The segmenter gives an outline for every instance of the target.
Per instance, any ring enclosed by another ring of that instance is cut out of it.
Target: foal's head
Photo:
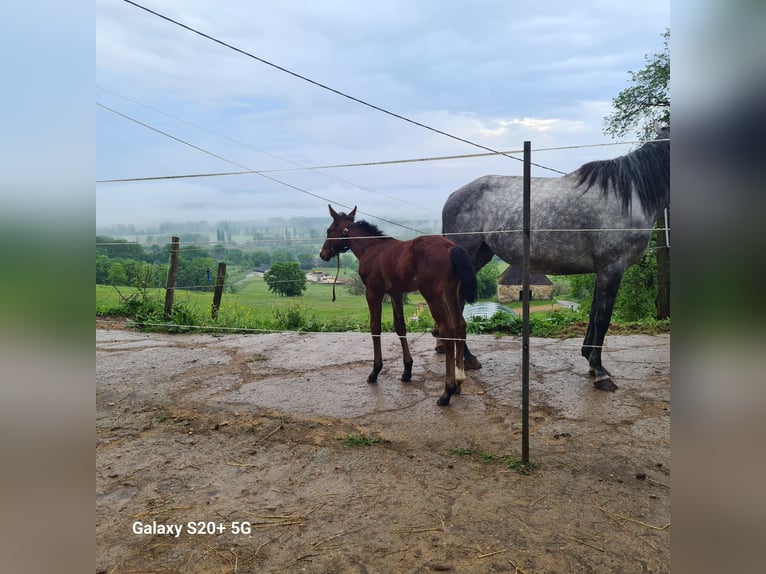
[[[328,205],[330,214],[333,218],[333,222],[327,230],[327,238],[322,247],[320,252],[320,256],[324,261],[328,261],[334,257],[349,250],[348,240],[349,228],[354,222],[356,211],[356,206],[349,214],[341,213],[337,213],[332,207]]]

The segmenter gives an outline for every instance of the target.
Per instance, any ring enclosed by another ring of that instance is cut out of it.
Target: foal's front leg
[[[396,332],[399,337],[403,353],[404,370],[401,379],[404,382],[409,382],[411,379],[413,360],[411,355],[406,337],[406,323],[404,318],[403,303],[403,295],[398,293],[390,294],[394,319],[394,324]]]
[[[374,355],[373,364],[373,368],[367,379],[367,383],[376,383],[378,375],[382,369],[381,334],[382,294],[379,296],[373,292],[368,288],[366,294],[370,316],[370,330],[372,335]]]

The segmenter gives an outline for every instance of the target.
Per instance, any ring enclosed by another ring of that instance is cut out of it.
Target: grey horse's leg
[[[613,391],[618,388],[612,379],[611,374],[603,367],[601,358],[603,343],[610,323],[615,301],[624,272],[624,267],[616,266],[597,273],[596,282],[588,327],[582,349],[583,356],[587,358],[589,363],[589,372],[594,378],[594,386],[600,390]]]

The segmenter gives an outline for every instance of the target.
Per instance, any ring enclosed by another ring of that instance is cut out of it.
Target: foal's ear
[[[331,205],[328,204],[329,212],[331,216],[333,219],[337,219],[338,215],[338,213],[333,209]]]
[[[349,213],[348,217],[352,219],[353,220],[355,216],[357,210],[357,206],[355,206],[353,210]]]

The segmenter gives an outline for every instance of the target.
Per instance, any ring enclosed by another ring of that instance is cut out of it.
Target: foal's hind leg
[[[470,235],[458,234],[450,237],[449,233],[444,233],[445,237],[453,241],[467,251],[474,265],[474,269],[476,273],[492,260],[495,254],[484,241],[480,235]],[[464,343],[464,369],[477,370],[482,368],[482,365],[478,358],[470,351],[466,343]],[[444,354],[444,343],[438,339],[435,348],[435,353]],[[432,333],[434,337],[438,337],[438,324]],[[461,317],[465,301],[461,299]]]
[[[445,406],[449,405],[452,395],[460,393],[460,388],[456,380],[455,345],[455,335],[454,331],[441,326],[440,333],[444,338],[445,360],[446,369],[445,378],[445,388],[441,396],[437,401],[437,405],[441,406]]]
[[[403,298],[401,294],[390,294],[393,311],[395,329],[400,341],[402,347],[403,355],[404,370],[401,379],[404,382],[409,382],[411,379],[413,360],[411,355],[406,337],[406,326],[403,309]]]
[[[468,352],[465,342],[466,334],[466,324],[461,314],[458,318],[458,322],[456,332],[455,349],[456,375],[455,373],[456,385],[456,389],[455,394],[460,394],[463,381],[466,379],[465,371],[466,365],[466,356]]]
[[[432,315],[437,322],[439,331],[438,335],[444,346],[446,371],[445,380],[445,390],[437,401],[437,405],[442,406],[449,405],[451,396],[458,391],[455,368],[456,364],[455,345],[456,332],[453,319],[441,298],[438,297],[429,301],[429,305]]]

